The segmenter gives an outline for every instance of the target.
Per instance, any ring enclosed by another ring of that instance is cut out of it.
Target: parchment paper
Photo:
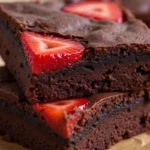
[[[146,133],[144,133],[140,135],[134,137],[128,140],[126,140],[122,141],[115,145],[110,149],[108,150],[150,150],[150,132]],[[0,150],[28,150],[23,147],[17,144],[13,143],[9,143],[4,141],[0,138]],[[0,0],[0,2],[6,2],[23,1],[38,1],[36,0]],[[0,66],[4,66],[5,64],[1,59],[0,57]],[[43,1],[45,0],[40,0]]]
[[[140,135],[139,135],[128,140],[126,140],[122,141],[115,145],[110,149],[108,150],[150,150],[150,134],[148,133],[144,133]],[[9,143],[4,141],[0,139],[0,150],[29,150],[27,149],[26,149],[19,145],[14,143]]]

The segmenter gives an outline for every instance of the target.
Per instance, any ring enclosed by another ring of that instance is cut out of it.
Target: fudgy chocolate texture
[[[142,19],[150,28],[150,1],[148,0],[122,0],[122,5],[130,9],[136,16],[137,17],[140,19]]]
[[[150,31],[141,21],[137,20],[127,11],[125,11],[125,15],[126,21],[121,24],[111,21],[98,21],[67,13],[61,11],[62,7],[67,4],[63,1],[59,2],[39,3],[27,3],[1,4],[0,15],[0,38],[1,42],[0,47],[0,52],[8,67],[25,94],[32,103],[70,98],[87,96],[104,91],[131,91],[139,89],[148,84],[150,77]],[[83,59],[79,61],[70,67],[46,74],[36,75],[32,74],[29,66],[24,54],[20,38],[20,34],[24,31],[28,31],[51,35],[59,36],[77,41],[85,46],[86,51]]]
[[[141,133],[150,129],[150,102],[148,98],[147,100],[149,94],[143,90],[139,93],[130,94],[124,93],[108,93],[98,94],[93,96],[89,98],[91,103],[85,110],[81,111],[82,117],[78,124],[78,129],[75,129],[75,134],[69,139],[64,139],[57,135],[46,125],[45,121],[38,117],[34,112],[30,104],[23,100],[18,95],[19,89],[13,80],[12,82],[14,84],[12,89],[18,89],[18,92],[15,92],[9,88],[4,88],[0,91],[0,134],[5,137],[5,135],[9,136],[9,140],[12,140],[13,142],[17,142],[33,150],[42,150],[40,149],[49,150],[93,150],[97,149],[100,150],[104,150],[108,148],[119,141]],[[11,87],[11,83],[6,81],[0,83],[1,89],[4,85],[4,83]],[[9,98],[13,99],[14,103],[10,102]],[[1,93],[6,96],[1,96]],[[16,95],[15,97],[10,95]],[[1,79],[1,72],[0,77]]]

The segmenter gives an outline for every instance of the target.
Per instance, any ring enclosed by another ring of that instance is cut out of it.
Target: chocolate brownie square
[[[121,10],[115,3],[111,2],[94,1],[69,4],[65,3],[65,1],[52,1],[54,2],[40,3],[25,3],[1,4],[0,9],[0,52],[9,69],[15,78],[18,84],[31,103],[42,102],[46,102],[63,99],[85,97],[104,91],[119,92],[140,90],[144,86],[149,84],[150,78],[150,31],[145,24],[140,21],[135,19],[127,10]]]

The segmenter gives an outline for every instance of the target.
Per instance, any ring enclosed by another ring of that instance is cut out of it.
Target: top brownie
[[[0,48],[0,52],[8,67],[25,94],[32,103],[39,102],[44,102],[75,97],[84,97],[104,91],[131,91],[138,90],[149,83],[150,75],[150,31],[144,23],[135,19],[131,13],[118,7],[115,3],[109,2],[92,1],[90,2],[80,2],[73,4],[69,4],[65,1],[52,1],[54,2],[40,3],[25,3],[1,4],[0,13],[0,37],[1,43]]]

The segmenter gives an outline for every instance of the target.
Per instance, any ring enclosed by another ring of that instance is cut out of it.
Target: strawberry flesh
[[[75,99],[59,101],[50,103],[42,104],[34,104],[33,107],[34,111],[38,113],[37,114],[43,117],[46,122],[53,130],[54,131],[61,136],[66,139],[70,138],[73,135],[75,127],[77,127],[78,123],[78,122],[81,118],[81,110],[83,110],[89,103],[88,99],[84,98],[80,99]]]
[[[116,4],[112,2],[92,1],[88,1],[90,2],[82,2],[74,4],[71,4],[64,7],[63,10],[66,12],[75,14],[90,18],[98,20],[111,20],[115,21],[119,23],[122,23],[123,21],[123,14],[121,10],[117,5],[118,4]]]
[[[36,34],[36,33],[27,32],[23,32],[21,36],[22,40],[23,48],[24,48],[24,52],[29,63],[31,69],[33,74],[39,74],[43,72],[48,73],[52,71],[56,71],[58,70],[69,66],[76,62],[82,58],[84,54],[84,46],[74,41],[69,40],[52,36]]]

